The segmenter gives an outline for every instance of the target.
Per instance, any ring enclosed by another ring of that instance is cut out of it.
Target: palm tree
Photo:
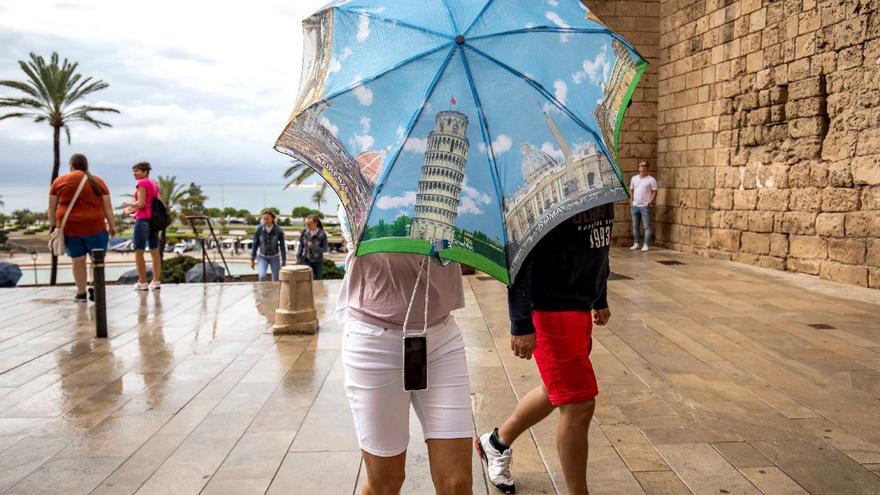
[[[315,191],[312,197],[313,202],[317,205],[317,209],[320,211],[321,206],[325,201],[325,191],[327,187],[322,187]],[[326,182],[325,185],[326,186]]]
[[[187,192],[185,186],[176,182],[176,176],[158,176],[159,194],[160,198],[165,205],[169,213],[170,219],[173,223],[177,209],[180,205],[182,199],[186,196]]]
[[[288,181],[285,189],[303,184],[307,180],[316,174],[315,170],[304,163],[299,161],[293,161],[293,164],[284,172],[283,177]],[[322,199],[328,185],[327,181],[322,181],[320,189]],[[317,191],[316,194],[313,198],[317,196]]]
[[[0,97],[0,108],[5,107],[17,110],[0,116],[0,120],[12,118],[30,118],[39,123],[47,123],[54,129],[53,142],[54,160],[51,179],[52,183],[58,177],[60,166],[60,133],[63,128],[69,145],[71,141],[69,124],[76,122],[85,122],[98,128],[111,127],[109,123],[96,119],[94,113],[120,113],[116,108],[78,104],[85,97],[108,87],[108,83],[77,73],[78,63],[70,63],[66,58],[60,63],[58,54],[53,52],[48,62],[41,56],[31,53],[29,61],[19,61],[20,67],[27,77],[26,81],[0,80],[0,85],[25,93],[20,97]],[[50,284],[55,286],[57,270],[57,258],[53,254]]]

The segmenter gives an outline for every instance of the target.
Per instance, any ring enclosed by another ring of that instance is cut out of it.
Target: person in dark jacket
[[[302,233],[300,239],[297,256],[301,263],[308,265],[312,268],[315,280],[321,279],[323,270],[324,254],[328,249],[328,239],[321,220],[317,215],[310,215],[306,220],[306,228]]]
[[[257,264],[259,281],[265,281],[267,269],[271,267],[272,281],[279,281],[280,267],[286,264],[286,247],[283,230],[275,222],[276,217],[274,211],[266,209],[262,213],[263,223],[256,230],[254,236],[251,257],[251,269]]]
[[[590,359],[592,324],[605,325],[610,317],[607,299],[607,281],[609,273],[609,248],[613,218],[613,204],[597,207],[569,218],[548,233],[528,255],[508,292],[509,309],[511,324],[511,348],[518,358],[529,359],[534,355],[543,384],[533,389],[523,397],[510,417],[498,428],[481,436],[477,443],[478,452],[488,463],[490,480],[504,493],[515,493],[515,484],[510,475],[512,452],[510,445],[524,432],[539,422],[558,407],[561,411],[557,432],[557,448],[568,490],[572,494],[587,494],[588,428],[593,415],[598,387]]]

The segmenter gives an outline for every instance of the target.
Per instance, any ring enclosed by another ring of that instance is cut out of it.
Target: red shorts
[[[551,403],[555,406],[584,402],[595,398],[598,394],[598,387],[592,364],[589,357],[592,345],[592,317],[590,312],[572,311],[532,311],[532,318],[536,331],[536,346],[533,353],[543,382],[548,392]]]

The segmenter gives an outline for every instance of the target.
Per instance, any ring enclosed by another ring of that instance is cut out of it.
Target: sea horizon
[[[277,207],[283,215],[289,215],[294,207],[301,206],[317,208],[311,197],[318,188],[318,184],[305,184],[287,189],[280,183],[272,184],[199,184],[207,198],[205,202],[206,207],[246,209],[255,214],[267,207]],[[47,184],[23,183],[16,184],[2,183],[0,187],[0,199],[4,204],[0,209],[0,213],[10,215],[14,210],[27,209],[43,212],[47,207],[49,186]],[[111,193],[114,209],[118,209],[122,202],[131,200],[124,195],[133,193],[133,184],[108,183]],[[336,192],[328,188],[325,194],[325,202],[319,209],[326,214],[336,214],[339,202]]]

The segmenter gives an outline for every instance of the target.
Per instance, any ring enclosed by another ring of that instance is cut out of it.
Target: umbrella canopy
[[[18,265],[6,262],[0,262],[0,288],[11,288],[16,287],[18,282],[22,276],[21,268]]]
[[[359,255],[380,252],[431,253],[475,267],[509,285],[529,251],[552,228],[580,211],[628,197],[617,162],[618,135],[623,116],[647,63],[624,39],[612,32],[578,0],[349,0],[334,2],[304,21],[305,49],[300,94],[293,113],[275,147],[313,168],[333,187],[346,211]]]

